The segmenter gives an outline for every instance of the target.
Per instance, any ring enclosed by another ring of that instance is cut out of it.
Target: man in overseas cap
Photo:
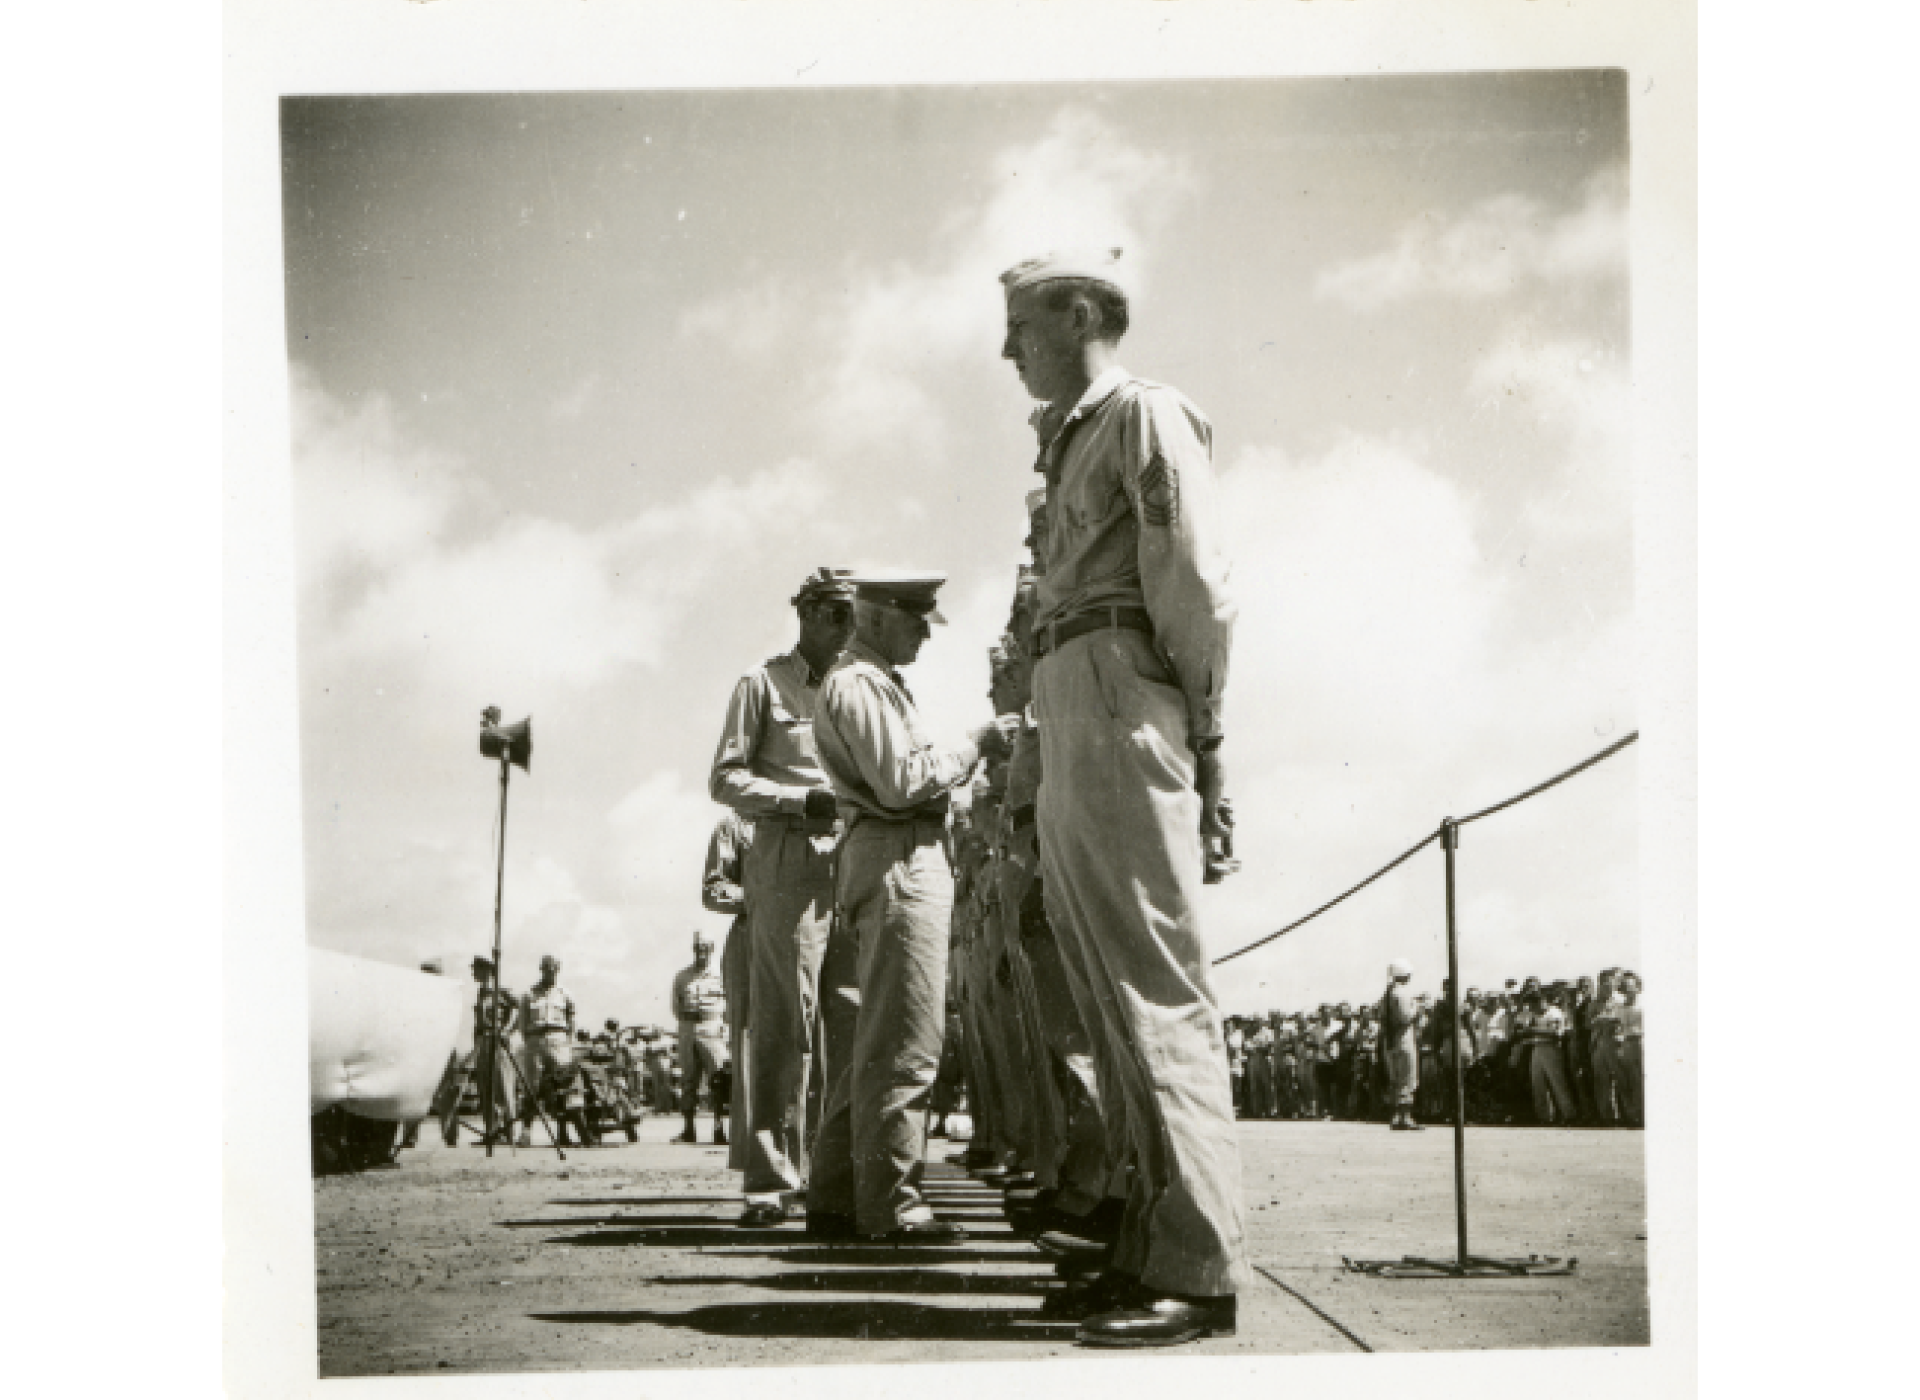
[[[748,671],[735,686],[710,774],[710,796],[752,823],[753,833],[742,862],[741,881],[747,920],[745,1038],[749,1047],[746,1080],[735,1088],[744,1095],[749,1128],[743,1170],[747,1208],[740,1222],[751,1227],[777,1223],[807,1182],[807,1107],[820,968],[832,917],[837,802],[815,755],[813,724],[819,686],[852,635],[853,588],[844,569],[820,568],[805,578],[791,601],[800,621],[798,645]]]
[[[1420,1130],[1421,1126],[1412,1116],[1419,1083],[1420,1048],[1418,1034],[1418,1006],[1410,991],[1411,963],[1397,958],[1388,965],[1389,982],[1380,1004],[1378,1014],[1393,1100],[1390,1128],[1400,1131]]]
[[[1232,1096],[1219,1012],[1197,916],[1205,846],[1223,844],[1221,738],[1234,605],[1228,592],[1208,419],[1179,391],[1133,377],[1116,360],[1131,315],[1120,250],[1032,258],[1003,274],[1007,330],[1002,352],[1036,401],[1047,509],[1034,628],[1034,702],[1045,774],[1037,809],[1049,923],[1088,981],[1082,1014],[1093,1034],[1102,1103],[1126,1106],[1108,1117],[1111,1146],[1129,1183],[1122,1227],[1099,1288],[1089,1290],[1080,1341],[1105,1346],[1167,1345],[1234,1330],[1236,1291],[1250,1283]]]
[[[850,825],[839,854],[837,921],[821,975],[824,1055],[829,1073],[808,1198],[808,1233],[822,1239],[866,1238],[896,1243],[955,1244],[966,1238],[957,1226],[935,1220],[919,1189],[928,1102],[941,1057],[954,881],[945,840],[949,793],[968,780],[982,753],[1007,753],[1007,729],[990,724],[955,751],[937,750],[923,735],[914,702],[897,668],[912,663],[938,617],[934,599],[943,575],[895,572],[858,576],[854,643],[822,685],[814,722],[820,761]]]

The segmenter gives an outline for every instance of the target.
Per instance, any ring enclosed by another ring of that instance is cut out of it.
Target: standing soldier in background
[[[493,963],[485,956],[476,956],[471,963],[471,974],[477,986],[474,1008],[474,1043],[465,1063],[481,1093],[484,1114],[487,1083],[492,1081],[494,1110],[494,1142],[503,1144],[511,1140],[511,1127],[517,1115],[509,1037],[516,1021],[516,1009],[511,996],[503,991],[497,997],[492,984]],[[441,1104],[441,1123],[444,1140],[451,1146],[457,1139],[460,1094]]]
[[[729,1096],[729,1170],[745,1171],[751,1136],[750,1115],[747,1107],[750,999],[751,950],[744,892],[744,861],[752,840],[752,825],[737,812],[728,810],[711,833],[703,877],[702,903],[708,911],[734,916],[721,956],[721,973],[728,1013],[731,1092]]]
[[[674,976],[671,998],[678,1024],[679,1061],[682,1070],[681,1105],[684,1121],[684,1132],[675,1142],[697,1143],[696,1117],[700,1086],[704,1081],[713,1097],[716,1145],[728,1143],[723,1117],[724,1107],[720,1077],[730,1064],[727,1040],[725,987],[719,970],[712,962],[713,944],[707,935],[697,931],[693,936],[693,962]]]
[[[743,1226],[771,1226],[787,1218],[808,1180],[807,1110],[821,967],[833,914],[837,803],[817,760],[812,726],[820,685],[852,634],[852,590],[845,571],[821,568],[808,577],[792,599],[801,629],[796,647],[755,667],[736,684],[710,774],[710,796],[753,823],[753,837],[741,870],[747,921],[749,1077],[739,1085],[749,1117],[751,1139],[745,1151]]]
[[[1419,1006],[1409,989],[1412,967],[1407,961],[1397,959],[1389,964],[1389,985],[1380,1003],[1381,1043],[1388,1068],[1392,1104],[1391,1129],[1399,1131],[1419,1130],[1422,1126],[1414,1120],[1413,1111],[1420,1073]]]
[[[829,1077],[808,1199],[808,1232],[820,1238],[942,1245],[962,1242],[964,1230],[935,1218],[920,1192],[927,1104],[940,1059],[955,881],[946,844],[949,793],[966,782],[982,754],[1007,754],[1010,730],[989,724],[954,751],[939,751],[923,736],[915,703],[897,668],[913,663],[930,632],[941,575],[864,576],[857,581],[856,634],[845,660],[826,678],[815,715],[820,762],[845,810],[849,826],[840,854],[837,920],[822,975]]]
[[[518,1146],[531,1146],[531,1127],[539,1111],[539,1099],[548,1071],[570,1069],[573,1063],[572,1041],[577,1009],[571,996],[556,982],[561,963],[550,954],[540,958],[540,978],[519,1002],[519,1021],[525,1053],[524,1076],[527,1089]]]
[[[1043,410],[1040,467],[1047,477],[1046,566],[1036,597],[1034,704],[1043,755],[1038,821],[1049,923],[1090,979],[1082,1014],[1093,1034],[1102,1106],[1126,1104],[1125,1117],[1108,1119],[1133,1172],[1123,1222],[1106,1271],[1085,1292],[1081,1342],[1109,1346],[1167,1345],[1234,1332],[1237,1291],[1249,1282],[1238,1149],[1221,1022],[1196,909],[1208,847],[1225,843],[1222,709],[1233,621],[1206,417],[1177,391],[1134,378],[1115,362],[1130,313],[1114,251],[1088,258],[1041,258],[1004,273],[1007,333],[1002,352]]]

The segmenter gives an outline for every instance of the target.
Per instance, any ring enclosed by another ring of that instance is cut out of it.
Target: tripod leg
[[[515,1057],[509,1053],[505,1057],[522,1091],[526,1096],[533,1111],[548,1132],[560,1160],[565,1161],[566,1157],[561,1145],[559,1133],[554,1125],[548,1121],[540,1104],[537,1093],[533,1092],[527,1084],[525,1074]]]

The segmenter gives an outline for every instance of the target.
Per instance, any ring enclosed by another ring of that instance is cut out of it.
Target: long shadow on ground
[[[725,1258],[764,1258],[811,1266],[860,1266],[1006,1263],[1032,1265],[1047,1262],[1034,1250],[929,1247],[859,1246],[846,1245],[803,1247],[774,1252],[747,1250],[726,1253]]]
[[[795,1292],[841,1292],[895,1294],[1045,1296],[1058,1281],[1051,1274],[1026,1276],[952,1273],[937,1270],[908,1268],[895,1270],[855,1269],[840,1271],[801,1271],[735,1276],[697,1276],[673,1275],[636,1279],[636,1283],[659,1286],[693,1286],[702,1288],[736,1286]]]
[[[1076,1337],[1075,1325],[1043,1322],[1036,1311],[938,1307],[893,1301],[806,1302],[802,1303],[758,1303],[705,1306],[681,1312],[634,1310],[612,1311],[578,1311],[529,1314],[534,1320],[569,1325],[677,1327],[720,1337],[855,1338],[865,1340],[1052,1342],[1071,1343]]]

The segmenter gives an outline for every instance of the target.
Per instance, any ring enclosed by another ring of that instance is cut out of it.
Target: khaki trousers
[[[1529,1073],[1536,1120],[1542,1125],[1553,1123],[1562,1125],[1571,1122],[1578,1108],[1568,1080],[1562,1048],[1558,1044],[1540,1043],[1532,1046],[1529,1062]]]
[[[1415,1031],[1410,1028],[1386,1042],[1386,1059],[1395,1110],[1409,1110],[1413,1108],[1420,1081],[1420,1050]]]
[[[1096,1038],[1096,1072],[1110,1132],[1122,1133],[1132,1177],[1113,1264],[1155,1290],[1200,1296],[1234,1293],[1249,1282],[1236,1129],[1221,1020],[1195,910],[1202,886],[1200,814],[1182,696],[1144,634],[1114,628],[1070,640],[1038,662],[1033,682],[1045,777],[1037,802],[1045,888],[1050,924],[1087,984],[1081,1017]]]
[[[1590,1059],[1592,1071],[1593,1097],[1598,1121],[1611,1126],[1621,1120],[1628,1098],[1624,1080],[1620,1049],[1610,1032],[1601,1032],[1592,1036]]]
[[[945,988],[953,903],[953,878],[938,824],[886,824],[862,820],[853,827],[840,850],[839,913],[823,963],[828,1081],[809,1189],[808,1212],[853,1216],[862,1234],[882,1234],[931,1215],[920,1194],[928,1099],[938,1070],[945,1024]]]
[[[751,1007],[750,978],[751,943],[748,922],[744,913],[735,917],[728,933],[721,960],[722,981],[727,1002],[728,1046],[734,1073],[733,1091],[730,1097],[728,1123],[728,1170],[745,1172],[751,1148],[750,1101],[749,1037],[748,1028]]]
[[[749,1125],[742,1190],[752,1196],[801,1190],[806,1184],[809,1153],[806,1130],[809,1077],[814,1071],[813,1047],[821,968],[833,913],[833,856],[818,852],[805,832],[780,820],[758,820],[742,871],[748,928],[747,973],[746,1066],[735,1074],[735,1095],[745,1094]]]

